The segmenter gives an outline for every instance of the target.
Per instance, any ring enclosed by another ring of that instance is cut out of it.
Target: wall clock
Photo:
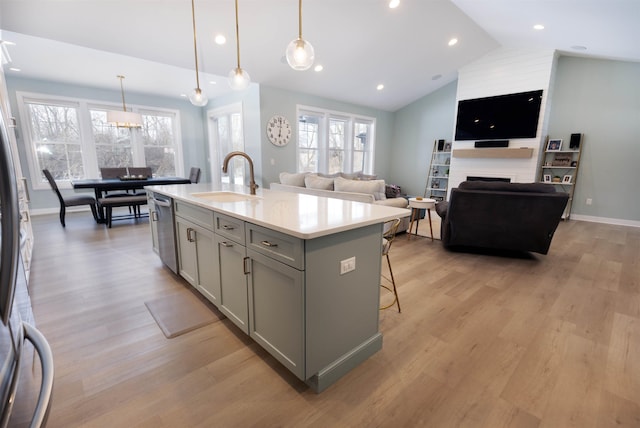
[[[283,146],[289,143],[292,132],[291,126],[289,122],[285,117],[279,115],[275,115],[270,118],[267,124],[266,132],[269,139],[271,143],[277,146]]]

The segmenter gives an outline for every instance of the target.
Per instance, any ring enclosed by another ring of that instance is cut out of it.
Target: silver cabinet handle
[[[222,225],[222,229],[227,230],[234,230],[235,228],[234,226],[230,225]]]
[[[190,242],[195,242],[195,237],[191,235],[193,234],[191,233],[195,233],[195,230],[191,228],[187,228],[187,240]]]
[[[41,427],[46,425],[51,402],[51,398],[54,378],[54,365],[52,352],[49,344],[41,332],[34,327],[26,323],[23,323],[25,338],[32,343],[39,356],[41,364],[42,378],[40,390],[37,403],[30,426],[33,427]]]
[[[250,274],[249,266],[250,264],[250,258],[248,257],[244,257],[243,260],[243,264],[244,274],[246,275]]]
[[[151,217],[152,221],[157,222],[158,220],[158,215],[156,211],[152,211],[152,215]]]
[[[233,244],[230,243],[226,241],[222,241],[221,244],[222,246],[227,247],[233,247]]]
[[[263,246],[270,247],[277,247],[278,245],[274,243],[272,243],[268,241],[264,240],[265,241],[261,241],[261,243]]]

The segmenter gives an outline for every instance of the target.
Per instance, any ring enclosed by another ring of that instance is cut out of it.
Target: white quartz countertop
[[[264,189],[258,189],[256,197],[247,200],[223,202],[195,196],[194,193],[217,192],[231,192],[249,195],[248,187],[221,184],[201,183],[195,184],[157,186],[147,186],[146,189],[186,202],[278,231],[303,239],[311,239],[369,225],[382,223],[396,218],[408,217],[411,211],[406,209],[352,201]]]

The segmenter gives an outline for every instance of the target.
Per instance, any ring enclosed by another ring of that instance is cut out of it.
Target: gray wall
[[[263,183],[267,186],[270,182],[279,182],[279,172],[296,172],[296,145],[293,137],[290,143],[283,147],[277,147],[270,143],[265,136],[265,126],[270,117],[276,114],[285,116],[291,123],[297,133],[296,107],[297,104],[344,112],[353,113],[376,118],[376,154],[374,166],[374,170],[378,177],[386,179],[390,175],[389,161],[393,144],[393,127],[394,117],[393,113],[382,111],[301,93],[293,92],[269,87],[261,86],[260,91],[260,104],[262,152]]]
[[[561,56],[558,63],[550,109],[549,136],[568,139],[571,133],[580,132],[585,134],[584,145],[572,215],[577,218],[619,222],[637,225],[640,220],[640,205],[637,200],[637,187],[640,182],[640,169],[637,165],[640,160],[640,86],[638,82],[640,64],[635,63]],[[394,113],[386,112],[313,96],[267,87],[254,87],[245,93],[210,101],[208,109],[242,100],[245,114],[245,134],[247,149],[256,161],[256,176],[264,187],[277,180],[281,171],[293,172],[296,168],[295,142],[283,147],[272,146],[264,136],[264,125],[273,114],[283,114],[294,124],[297,104],[355,113],[377,118],[377,132],[375,172],[389,183],[400,185],[406,194],[423,195],[433,142],[437,139],[452,140],[455,115],[456,81]],[[204,110],[191,106],[187,101],[127,93],[127,103],[180,109],[185,171],[191,166],[200,166],[208,177],[208,152]],[[17,112],[15,91],[35,92],[114,102],[119,102],[120,92],[8,77],[7,82],[13,111]],[[32,209],[58,207],[53,192],[32,192]],[[26,173],[28,167],[22,138],[18,132],[18,141],[22,165]],[[591,206],[584,204],[587,198],[594,200]]]
[[[590,59],[562,56],[559,59],[550,114],[549,131],[550,137],[568,140],[571,133],[584,133],[584,143],[576,190],[572,207],[572,214],[622,220],[640,221],[640,203],[638,199],[640,180],[640,75],[640,63]],[[586,205],[587,197],[594,201],[591,206]]]
[[[395,113],[395,131],[393,136],[392,151],[389,168],[391,173],[385,181],[401,186],[402,192],[411,195],[422,196],[425,189],[434,140],[445,139],[448,143],[452,141],[456,111],[456,96],[457,80],[403,108]]]
[[[572,133],[584,133],[583,152],[572,210],[572,218],[636,225],[640,222],[640,206],[637,188],[640,183],[640,87],[640,64],[636,63],[561,56],[558,62],[550,108],[549,136],[567,141]],[[452,83],[396,112],[393,156],[390,167],[391,173],[387,181],[400,185],[406,193],[422,195],[434,139],[452,139],[455,116],[456,83]],[[594,200],[591,206],[586,205],[586,198]]]

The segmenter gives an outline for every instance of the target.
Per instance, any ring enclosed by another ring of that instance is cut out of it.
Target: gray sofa
[[[408,208],[408,201],[403,197],[397,197],[387,198],[385,181],[365,176],[359,179],[350,175],[324,176],[319,174],[301,173],[280,173],[280,183],[270,183],[270,189],[275,190],[320,196],[395,207],[400,208]],[[401,221],[398,231],[406,231],[409,224],[409,217],[404,217]]]
[[[500,250],[527,251],[547,254],[554,234],[569,198],[568,194],[556,191],[554,185],[539,183],[512,183],[473,181],[465,181],[451,191],[449,201],[436,204],[436,211],[442,219],[441,232],[442,243],[447,247],[460,249],[471,248],[478,248]]]

